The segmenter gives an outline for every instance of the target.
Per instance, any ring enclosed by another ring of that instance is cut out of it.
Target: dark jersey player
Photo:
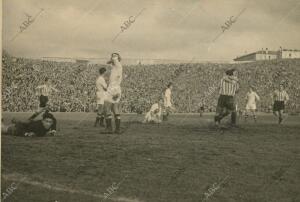
[[[47,110],[43,115],[43,116],[42,120],[31,120],[23,122],[21,121],[13,121],[13,124],[6,126],[3,122],[1,128],[3,134],[6,135],[18,136],[27,137],[35,136],[39,137],[48,136],[52,136],[56,135],[56,120],[54,116],[50,113]]]

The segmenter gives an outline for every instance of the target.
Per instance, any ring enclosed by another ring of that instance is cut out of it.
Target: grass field
[[[212,114],[200,118],[198,115],[172,115],[170,120],[159,125],[146,125],[138,123],[144,118],[140,115],[123,115],[123,128],[125,132],[121,135],[105,135],[99,133],[100,129],[92,127],[95,114],[77,113],[57,113],[59,123],[58,128],[62,136],[38,138],[29,138],[2,136],[2,162],[1,190],[2,196],[7,193],[7,189],[13,185],[14,189],[10,192],[4,201],[19,202],[71,202],[108,201],[131,202],[198,202],[202,201],[223,202],[300,202],[300,116],[290,116],[282,126],[276,125],[276,119],[270,115],[259,115],[257,125],[250,121],[246,123],[241,122],[239,128],[217,130],[211,127]],[[3,118],[7,123],[13,116],[23,119],[29,116],[25,113],[2,113]]]

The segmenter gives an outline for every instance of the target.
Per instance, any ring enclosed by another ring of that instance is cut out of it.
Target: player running
[[[97,93],[96,91],[97,105],[97,115],[94,126],[96,127],[99,123],[100,126],[104,126],[104,106],[105,94],[107,90],[107,84],[104,78],[104,75],[106,71],[106,67],[105,69],[104,67],[99,69],[99,75],[96,81],[96,85]]]
[[[159,102],[152,105],[149,111],[149,112],[146,113],[143,123],[161,123],[162,106],[162,100],[159,101]]]
[[[171,93],[173,86],[174,85],[170,82],[167,86],[167,89],[165,90],[164,97],[164,109],[163,120],[166,121],[168,120],[168,117],[171,112],[175,110],[175,109],[172,105],[172,100],[171,96],[172,92]]]
[[[218,101],[216,112],[216,115],[214,119],[216,125],[219,125],[221,120],[228,115],[235,111],[235,106],[234,97],[239,87],[238,88],[237,78],[238,77],[234,76],[235,69],[231,69],[226,71],[226,76],[225,76],[221,79],[220,90],[220,95]],[[231,121],[232,125],[236,125],[235,120],[237,119],[232,118]]]
[[[255,123],[257,121],[256,114],[256,101],[259,101],[260,99],[260,98],[254,90],[253,92],[253,87],[251,87],[250,86],[249,91],[246,96],[247,103],[246,106],[245,116],[245,120],[246,122],[249,115],[249,113],[251,113],[253,117]]]
[[[122,74],[123,68],[121,62],[121,56],[117,53],[112,53],[110,61],[107,63],[112,65],[111,74],[110,73],[109,83],[106,94],[104,103],[106,124],[106,129],[104,133],[108,133],[109,134],[113,133],[112,124],[112,112],[114,116],[116,128],[115,129],[115,133],[119,134],[121,133],[120,129],[121,121],[120,113],[120,108],[121,90]]]
[[[285,107],[286,104],[289,99],[289,97],[287,93],[284,89],[283,83],[279,85],[279,90],[275,90],[272,97],[274,101],[273,110],[273,114],[276,116],[278,116],[278,123],[281,124],[283,120],[283,115]]]
[[[48,108],[47,104],[49,100],[49,98],[48,98],[52,91],[58,92],[60,91],[51,86],[50,82],[48,78],[45,78],[45,84],[37,86],[36,89],[37,90],[40,92],[39,100],[40,104],[39,105],[39,109],[28,119],[31,120],[32,120],[42,113],[49,109]]]

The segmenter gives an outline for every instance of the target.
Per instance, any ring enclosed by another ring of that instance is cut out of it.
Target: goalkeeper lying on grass
[[[5,125],[2,121],[1,130],[4,135],[20,136],[25,137],[30,137],[35,136],[39,137],[48,136],[53,136],[57,135],[56,130],[56,120],[54,116],[50,113],[48,111],[44,113],[42,120],[19,121],[13,120],[12,119],[12,124],[8,125]]]

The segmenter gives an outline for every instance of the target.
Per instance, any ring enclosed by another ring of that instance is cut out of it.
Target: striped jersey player
[[[216,125],[218,125],[223,118],[235,111],[235,104],[234,97],[239,87],[237,77],[233,75],[235,71],[236,70],[232,69],[226,71],[226,76],[224,76],[221,80],[220,86],[219,97],[217,105],[215,120]],[[235,119],[232,118],[232,124],[235,124]]]
[[[278,116],[278,123],[281,124],[283,120],[284,119],[283,114],[285,107],[286,104],[289,99],[289,97],[287,93],[284,89],[284,88],[283,84],[280,84],[278,89],[275,90],[272,97],[274,102],[273,107],[273,114],[276,116]]]
[[[47,104],[49,100],[49,97],[52,92],[52,91],[59,92],[59,90],[58,90],[51,85],[49,79],[47,78],[45,78],[45,83],[42,85],[37,86],[36,89],[37,90],[39,91],[39,109],[28,119],[31,120],[32,120],[40,114],[45,112],[48,108]]]

